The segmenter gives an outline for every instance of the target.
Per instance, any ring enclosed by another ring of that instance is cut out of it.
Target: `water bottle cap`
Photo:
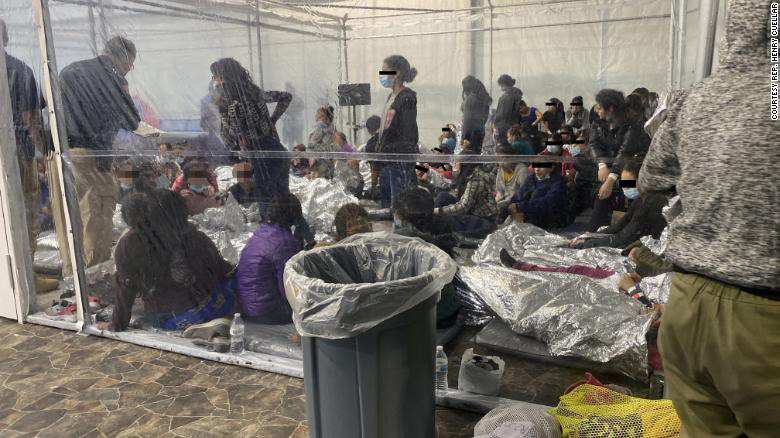
[[[440,345],[436,347],[437,351],[443,351],[443,346]]]

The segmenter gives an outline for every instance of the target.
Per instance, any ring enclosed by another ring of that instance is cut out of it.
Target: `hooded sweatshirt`
[[[681,201],[682,211],[670,224],[669,241],[665,256],[681,270],[693,272],[737,286],[760,295],[780,297],[780,219],[777,214],[780,193],[777,189],[776,167],[765,163],[780,163],[780,123],[770,120],[770,71],[768,48],[769,2],[765,0],[730,0],[723,40],[721,46],[720,67],[716,74],[674,94],[670,100],[667,117],[656,133],[639,176],[639,186],[648,191],[668,191],[675,187]]]
[[[522,91],[516,87],[511,87],[505,91],[499,99],[495,115],[495,125],[497,129],[503,129],[508,130],[511,126],[520,122],[519,113],[519,103],[522,99],[523,95]]]

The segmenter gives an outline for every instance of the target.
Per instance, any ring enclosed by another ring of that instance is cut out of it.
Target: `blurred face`
[[[120,184],[124,188],[131,188],[134,182],[135,176],[134,170],[132,164],[128,163],[124,163],[118,167],[117,172],[117,178]]]
[[[570,108],[571,112],[576,114],[577,113],[582,109],[582,106],[580,105],[571,105]]]
[[[556,112],[556,106],[554,105],[549,105],[549,103],[546,107],[548,112]]]
[[[223,84],[224,82],[224,81],[221,76],[217,75],[219,74],[214,73],[213,75],[212,73],[212,79],[215,83],[219,84]]]
[[[135,56],[128,54],[122,56],[112,57],[115,66],[118,73],[122,76],[126,76],[130,71],[134,69]]]
[[[207,166],[198,167],[196,169],[195,168],[187,180],[188,186],[209,186],[208,171]]]
[[[248,163],[239,163],[234,166],[233,171],[234,175],[237,179],[238,183],[243,186],[247,186],[252,185],[252,166]]]
[[[536,176],[540,179],[541,179],[550,174],[553,172],[553,167],[534,167],[534,172]]]
[[[621,180],[626,181],[635,181],[637,180],[637,176],[630,172],[624,171],[621,174]]]
[[[571,133],[567,131],[561,131],[561,134],[562,140],[564,143],[568,143],[571,141],[572,137]]]

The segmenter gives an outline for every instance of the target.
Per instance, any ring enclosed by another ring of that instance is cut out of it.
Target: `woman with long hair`
[[[212,78],[217,84],[216,91],[219,96],[217,102],[222,118],[222,136],[225,143],[231,150],[243,153],[257,151],[286,151],[279,140],[275,124],[285,111],[292,100],[292,95],[282,91],[264,91],[254,83],[246,69],[237,60],[230,58],[222,58],[211,65]],[[271,197],[277,193],[289,191],[289,159],[251,157],[256,193],[263,212],[270,201]],[[267,105],[271,102],[276,102],[274,113],[270,114]]]
[[[384,60],[380,72],[380,84],[384,87],[392,90],[385,103],[382,113],[379,135],[378,152],[383,153],[397,153],[416,154],[420,151],[418,145],[419,135],[417,121],[417,97],[415,92],[404,84],[413,81],[417,74],[417,70],[411,66],[408,60],[400,55],[392,55]],[[392,199],[404,190],[416,186],[417,181],[414,162],[391,162],[384,165],[381,169],[379,179],[381,202],[383,208],[390,208]]]
[[[485,126],[489,117],[490,107],[492,100],[483,83],[473,76],[469,75],[464,78],[462,82],[462,100],[461,110],[463,114],[462,135],[463,140],[468,140],[477,154],[481,153],[485,132]]]
[[[192,325],[232,315],[235,308],[235,280],[228,276],[234,267],[223,258],[210,238],[189,223],[187,206],[181,196],[169,190],[156,190],[146,193],[136,193],[129,196],[122,205],[122,217],[130,228],[120,239],[115,250],[117,292],[110,329],[114,331],[123,331],[128,327],[135,298],[140,295],[144,304],[144,318],[147,323],[165,330],[180,330]]]

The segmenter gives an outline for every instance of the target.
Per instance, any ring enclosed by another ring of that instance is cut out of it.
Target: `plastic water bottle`
[[[231,324],[230,331],[230,353],[242,353],[244,350],[244,340],[245,326],[241,317],[239,313],[235,313],[234,318]]]
[[[448,391],[448,381],[447,377],[448,371],[448,359],[444,351],[442,346],[437,346],[436,353],[436,366],[435,370],[436,374],[436,383],[435,388],[437,393],[442,393]]]

